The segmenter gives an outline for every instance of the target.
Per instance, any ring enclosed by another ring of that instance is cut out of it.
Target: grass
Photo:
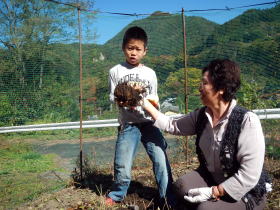
[[[30,145],[20,142],[16,141],[11,141],[0,139],[0,202],[1,204],[0,209],[9,209],[22,203],[32,200],[44,192],[52,191],[59,188],[65,186],[65,183],[59,180],[55,181],[55,180],[50,181],[42,178],[41,175],[45,172],[53,170],[58,170],[55,165],[54,161],[55,157],[53,154],[42,155],[33,151]]]
[[[22,204],[35,199],[46,192],[52,192],[63,187],[67,184],[59,180],[44,179],[41,175],[49,171],[55,171],[59,170],[55,164],[56,155],[52,154],[48,154],[44,155],[34,152],[31,146],[22,140],[27,139],[53,140],[64,139],[79,139],[79,129],[71,130],[44,131],[8,134],[0,134],[0,141],[0,209],[11,209]],[[150,162],[147,157],[138,157],[135,161],[133,173],[133,181],[131,185],[131,193],[129,194],[127,202],[134,204],[139,204],[143,207],[149,206],[155,194],[156,186],[152,172]],[[268,209],[273,209],[280,206],[280,200],[279,195],[280,183],[279,138],[279,124],[280,120],[274,120],[272,121],[262,121],[264,132],[270,141],[267,144],[267,155],[269,159],[268,169],[272,174],[274,178],[274,188],[273,193],[269,195],[268,202]],[[105,209],[104,202],[105,196],[112,184],[112,168],[108,168],[104,169],[96,167],[94,163],[89,162],[84,166],[90,166],[84,172],[88,173],[83,175],[90,178],[84,184],[90,187],[95,194],[94,201],[85,203],[86,202],[73,203],[72,207],[75,209]],[[168,155],[173,163],[173,173],[175,179],[184,173],[187,165],[195,165],[191,162],[186,163],[178,160],[184,160],[184,154],[172,153]],[[83,130],[83,138],[116,136],[116,127],[111,128],[92,128]],[[194,142],[189,139],[188,152],[189,160],[192,160],[194,153]],[[181,137],[181,139],[178,143],[183,149],[185,138]],[[117,206],[121,209],[125,206]],[[92,161],[96,161],[94,157]]]

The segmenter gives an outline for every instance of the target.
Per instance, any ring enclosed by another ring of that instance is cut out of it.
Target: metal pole
[[[186,26],[185,21],[184,8],[182,8],[182,19],[183,33],[184,51],[183,55],[184,57],[184,76],[185,80],[184,85],[185,103],[185,113],[188,113],[188,80],[187,63],[187,56],[186,52],[187,48],[186,41]],[[188,153],[188,138],[186,135],[185,150],[185,154],[187,161],[188,162],[189,162]]]
[[[186,26],[185,21],[184,8],[182,8],[182,14],[183,30],[184,46],[184,73],[185,81],[184,85],[185,95],[185,113],[189,112],[188,111],[188,82],[187,65],[187,57],[186,50],[187,52],[186,39]]]
[[[78,18],[79,36],[79,59],[80,77],[80,94],[79,98],[80,112],[80,172],[81,182],[83,179],[83,142],[83,134],[82,129],[83,129],[82,125],[83,117],[83,108],[82,104],[83,94],[83,86],[82,82],[83,76],[82,59],[82,52],[81,29],[80,12],[80,7],[81,6],[77,7],[78,13]]]

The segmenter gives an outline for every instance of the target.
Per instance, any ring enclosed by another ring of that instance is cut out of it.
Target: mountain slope
[[[122,55],[121,48],[122,38],[124,33],[129,27],[134,26],[138,26],[144,28],[148,35],[149,40],[148,43],[148,47],[149,53],[147,54],[151,56],[168,55],[177,55],[183,52],[183,38],[182,19],[181,15],[172,15],[168,14],[162,15],[156,15],[160,12],[157,12],[152,15],[144,19],[134,21],[128,25],[122,30],[113,38],[107,42],[106,42],[104,46],[105,50],[105,55],[110,56],[110,55],[114,56]],[[206,39],[207,36],[212,33],[215,28],[217,24],[200,17],[185,17],[186,21],[187,45],[189,49],[191,49],[197,46]]]
[[[269,81],[268,85],[273,89],[279,89],[279,84],[280,76],[279,72],[280,66],[280,55],[279,51],[280,47],[280,5],[270,9],[260,10],[249,10],[241,15],[222,25],[216,27],[212,34],[199,46],[190,52],[189,64],[192,66],[202,67],[211,60],[217,58],[230,58],[240,63],[242,71],[248,76],[263,82],[265,81]]]

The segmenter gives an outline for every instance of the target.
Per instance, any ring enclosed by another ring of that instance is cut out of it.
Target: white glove
[[[266,191],[267,193],[272,191],[272,183],[267,183],[266,181],[265,185],[266,187]]]
[[[212,187],[205,187],[201,188],[197,188],[191,189],[188,191],[188,195],[184,196],[184,199],[192,203],[200,203],[211,199],[212,197],[213,199],[212,192]]]

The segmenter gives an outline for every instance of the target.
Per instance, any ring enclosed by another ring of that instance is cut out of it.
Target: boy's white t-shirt
[[[136,67],[131,65],[127,63],[123,63],[117,65],[110,69],[109,73],[110,95],[110,101],[114,102],[114,90],[117,84],[125,82],[129,82],[136,83],[146,88],[145,96],[149,95],[153,95],[157,96],[157,78],[155,72],[150,68],[142,64]],[[126,123],[139,123],[152,121],[152,118],[143,110],[141,106],[137,106],[136,109],[132,110],[125,107],[119,107],[119,122],[122,126]]]

